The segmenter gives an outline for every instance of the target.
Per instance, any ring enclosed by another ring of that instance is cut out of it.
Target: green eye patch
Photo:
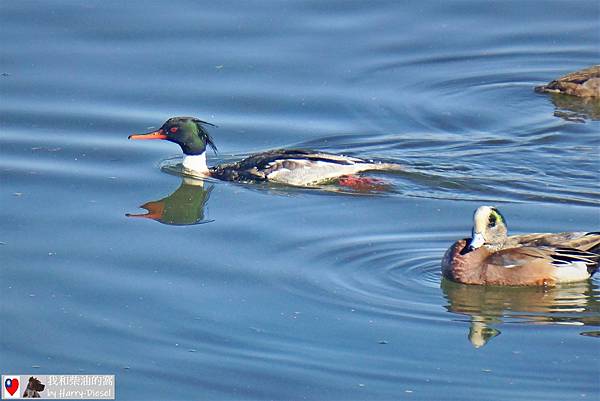
[[[500,212],[496,209],[492,208],[489,218],[489,226],[494,227],[497,223],[498,222],[504,222],[506,225],[504,218]]]

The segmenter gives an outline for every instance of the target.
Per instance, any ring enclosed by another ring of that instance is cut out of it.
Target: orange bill
[[[167,135],[165,133],[162,129],[159,129],[159,130],[152,132],[144,134],[134,134],[129,136],[128,139],[140,140],[161,139],[167,139]]]
[[[151,201],[139,207],[147,210],[147,213],[143,214],[133,214],[127,213],[125,217],[147,218],[155,220],[159,220],[163,217],[165,206],[164,201]]]

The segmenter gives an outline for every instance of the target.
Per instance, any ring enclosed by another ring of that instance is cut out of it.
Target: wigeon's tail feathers
[[[580,250],[572,248],[556,248],[552,254],[550,255],[552,259],[552,264],[558,267],[562,267],[571,265],[574,263],[583,262],[586,266],[589,274],[593,274],[597,270],[600,259],[600,255],[595,253]]]

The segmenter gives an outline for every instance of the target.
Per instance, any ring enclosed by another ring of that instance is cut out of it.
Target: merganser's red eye
[[[173,127],[168,130],[172,133],[176,133],[178,131],[178,127]]]

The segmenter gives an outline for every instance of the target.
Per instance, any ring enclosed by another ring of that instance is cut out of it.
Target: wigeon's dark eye
[[[496,225],[497,221],[497,216],[495,214],[491,214],[489,217],[489,219],[488,223],[489,227],[494,227]]]
[[[172,133],[176,133],[178,131],[178,127],[173,127],[168,130]]]

